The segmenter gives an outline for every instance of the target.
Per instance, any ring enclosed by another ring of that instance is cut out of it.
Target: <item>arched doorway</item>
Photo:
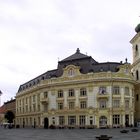
[[[47,116],[45,119],[44,117],[44,128],[47,129],[48,129],[49,123]]]
[[[128,127],[129,127],[129,115],[125,115],[125,126]]]
[[[101,116],[99,120],[99,127],[103,128],[107,127],[107,118],[105,116]]]

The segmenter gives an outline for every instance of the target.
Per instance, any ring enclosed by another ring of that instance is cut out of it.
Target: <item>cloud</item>
[[[12,96],[15,95],[18,89],[19,85],[49,70],[57,68],[58,57],[61,60],[76,52],[75,51],[79,47],[82,53],[86,53],[91,56],[97,61],[101,62],[110,61],[116,61],[118,62],[124,60],[126,56],[131,63],[132,60],[130,39],[135,35],[134,28],[139,22],[139,8],[140,2],[137,0],[119,0],[115,1],[109,0],[104,1],[100,0],[97,1],[93,0],[72,0],[68,1],[62,0],[14,0],[5,0],[0,2],[0,75],[0,90],[4,90],[5,96],[3,93],[2,99],[3,101]]]

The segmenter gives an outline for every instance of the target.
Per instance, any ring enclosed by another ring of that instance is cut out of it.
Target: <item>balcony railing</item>
[[[48,103],[49,101],[48,97],[43,97],[39,100],[43,103]]]
[[[107,93],[98,93],[97,96],[98,100],[100,98],[107,98],[108,99],[109,98],[109,94]]]

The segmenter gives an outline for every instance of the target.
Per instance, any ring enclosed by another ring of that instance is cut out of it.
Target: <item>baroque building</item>
[[[100,63],[96,61],[90,56],[81,53],[78,48],[74,54],[58,62],[57,69],[52,70],[45,73],[31,80],[20,86],[17,94],[16,95],[16,124],[25,127],[42,127],[47,128],[52,125],[58,127],[89,127],[93,128],[108,127],[123,127],[131,125],[134,125],[135,94],[134,89],[135,81],[131,72],[131,65],[127,62],[127,58],[125,63],[111,62]]]
[[[132,44],[133,56],[133,58],[132,71],[136,82],[135,87],[135,120],[136,122],[140,122],[140,25],[139,23],[135,29],[136,33],[136,35],[131,39],[130,43]]]

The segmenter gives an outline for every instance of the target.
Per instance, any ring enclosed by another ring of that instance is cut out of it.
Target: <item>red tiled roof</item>
[[[4,105],[0,107],[0,114],[1,114],[5,113],[5,109]]]

